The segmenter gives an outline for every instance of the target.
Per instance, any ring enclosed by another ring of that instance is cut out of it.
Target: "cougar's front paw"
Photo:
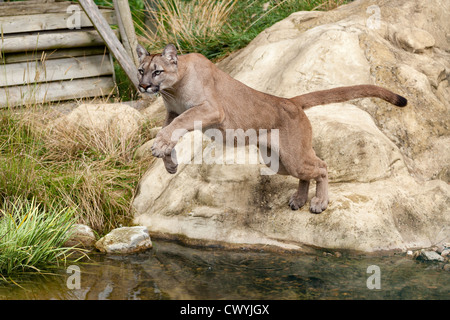
[[[311,199],[310,208],[310,212],[315,213],[320,213],[324,211],[327,208],[328,204],[328,198],[324,199],[321,199],[315,196]]]
[[[170,155],[175,145],[175,143],[164,138],[163,137],[163,136],[158,134],[152,147],[151,146],[152,155],[159,158],[163,158]]]
[[[168,173],[173,174],[174,174],[178,171],[177,170],[178,165],[174,164],[176,165],[171,166],[173,165],[168,165],[170,166],[166,165],[165,167]]]
[[[178,165],[176,160],[175,149],[170,156],[165,156],[163,159],[164,164],[166,169],[168,173],[172,174],[176,174]],[[175,157],[173,160],[172,157]]]

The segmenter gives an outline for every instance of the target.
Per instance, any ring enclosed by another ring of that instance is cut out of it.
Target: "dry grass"
[[[216,1],[200,0],[185,1],[181,0],[151,0],[145,6],[145,10],[153,23],[138,23],[137,26],[141,35],[139,41],[147,46],[152,53],[158,52],[168,43],[174,43],[181,53],[197,52],[203,54],[208,58],[216,61],[233,52],[244,47],[262,31],[277,22],[285,18],[294,12],[312,10],[330,10],[349,1],[346,0],[244,0],[240,1],[234,0],[220,0]]]
[[[323,3],[322,3],[314,8],[313,10],[322,10],[327,11],[332,10],[348,2],[348,0],[323,0]]]
[[[168,1],[160,0],[151,0],[151,4],[147,3],[145,5],[147,11],[153,23],[154,28],[145,27],[140,29],[144,36],[143,40],[152,47],[155,40],[161,43],[171,43],[176,44],[179,49],[185,48],[187,44],[192,47],[196,47],[200,43],[212,38],[222,30],[228,19],[237,1],[238,0],[224,0],[219,2],[207,0],[196,0],[187,2],[180,0],[172,0]]]
[[[0,119],[0,204],[22,197],[35,200],[45,207],[49,207],[56,201],[60,207],[76,208],[78,222],[89,225],[101,234],[122,224],[128,223],[132,217],[131,203],[139,179],[152,162],[151,158],[135,160],[134,155],[136,149],[148,140],[147,134],[150,124],[143,125],[139,132],[125,138],[112,128],[108,128],[107,132],[77,128],[66,125],[49,126],[54,120],[54,116],[38,111],[16,113],[5,111]]]

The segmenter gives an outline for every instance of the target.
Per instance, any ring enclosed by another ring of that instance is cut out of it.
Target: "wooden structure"
[[[105,43],[79,4],[68,1],[42,0],[29,0],[31,1],[0,3],[0,107],[22,105],[64,100],[102,96],[108,96],[115,90],[114,69],[111,55]],[[102,18],[110,25],[117,24],[114,10],[110,8],[99,8]],[[119,30],[115,30],[116,38],[119,34]]]
[[[119,28],[123,37],[122,41],[128,49],[125,48],[114,33],[96,5],[93,0],[79,0],[80,4],[112,53],[133,84],[136,90],[138,90],[137,68],[136,37],[130,11],[127,0],[114,0],[116,7],[116,11],[119,12],[120,19]],[[135,57],[135,61],[130,57]]]

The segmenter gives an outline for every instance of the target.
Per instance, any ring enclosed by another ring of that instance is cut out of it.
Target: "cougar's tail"
[[[377,97],[397,106],[402,107],[407,106],[407,99],[388,90],[378,86],[372,85],[358,85],[354,86],[342,87],[332,89],[313,92],[294,97],[290,99],[295,105],[300,106],[304,109],[307,109],[314,106],[347,101],[358,98],[371,97]]]

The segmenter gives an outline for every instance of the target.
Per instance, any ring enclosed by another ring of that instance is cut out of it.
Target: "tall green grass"
[[[69,248],[62,246],[70,235],[70,229],[75,220],[74,209],[53,207],[51,210],[45,210],[33,200],[31,201],[18,198],[13,202],[4,202],[0,210],[0,279],[6,280],[14,274],[32,271],[41,271],[41,268],[47,268],[49,264],[54,264],[66,259],[74,252]]]

